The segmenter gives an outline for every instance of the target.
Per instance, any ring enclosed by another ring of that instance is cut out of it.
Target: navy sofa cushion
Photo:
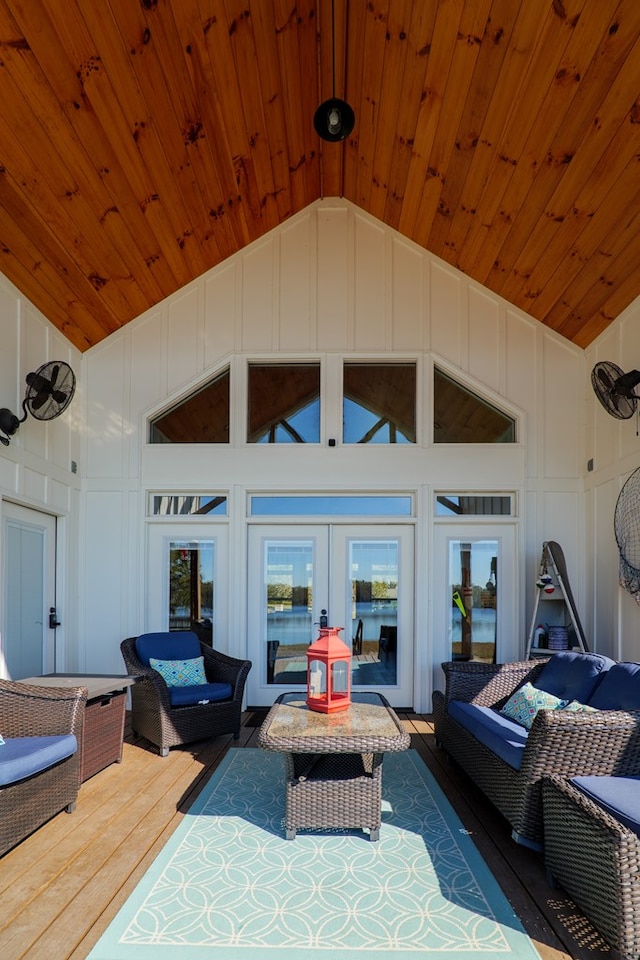
[[[73,734],[65,735],[6,738],[4,745],[0,746],[0,786],[7,786],[38,773],[71,756],[77,751],[77,740]]]
[[[524,748],[526,744],[528,731],[521,725],[502,715],[492,708],[459,701],[450,701],[448,710],[450,717],[471,733],[474,737],[514,769],[520,768]]]
[[[640,776],[627,777],[605,776],[594,776],[573,777],[572,783],[587,796],[593,800],[620,822],[640,836]]]
[[[186,706],[197,704],[204,701],[213,702],[225,700],[231,698],[232,694],[232,688],[230,684],[222,682],[215,682],[198,685],[179,687],[169,687],[169,693],[172,707]]]
[[[589,698],[601,681],[602,677],[613,667],[614,661],[604,656],[591,653],[580,653],[572,651],[555,653],[546,664],[535,681],[535,686],[564,700],[576,700],[582,703],[591,702]]]
[[[636,710],[640,709],[640,663],[628,662],[619,662],[614,664],[604,676],[596,688],[588,703],[597,709],[609,709]]]
[[[139,658],[144,665],[148,667],[150,657],[160,660],[181,660],[194,659],[201,656],[200,642],[196,634],[191,631],[168,631],[143,634],[136,638],[136,648]]]

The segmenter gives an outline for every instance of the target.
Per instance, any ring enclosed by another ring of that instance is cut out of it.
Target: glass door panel
[[[518,631],[519,615],[517,525],[513,524],[450,524],[436,525],[433,559],[433,594],[434,602],[431,661],[433,665],[433,685],[435,689],[444,689],[444,675],[440,665],[443,661],[460,660],[474,660],[488,662],[507,662],[521,659],[524,639]]]
[[[265,576],[262,597],[266,607],[263,614],[266,627],[267,683],[288,685],[306,682],[306,652],[309,644],[317,632],[313,626],[314,540],[288,541],[265,540],[264,545],[264,568]]]
[[[399,566],[399,545],[397,539],[383,540],[348,540],[351,601],[351,635],[353,639],[352,685],[378,685],[395,684],[397,676],[398,588]]]
[[[168,631],[192,630],[206,643],[228,652],[227,608],[226,599],[228,594],[226,552],[227,527],[199,523],[179,524],[160,523],[149,527],[146,630]]]
[[[209,539],[169,539],[167,546],[169,555],[168,574],[169,608],[169,631],[194,630],[208,645],[213,645],[213,618],[215,593],[214,570],[215,542]]]
[[[333,525],[331,535],[331,578],[334,585],[332,606],[340,625],[345,624],[344,639],[352,648],[352,688],[378,690],[395,706],[409,706],[413,705],[414,685],[413,669],[415,640],[414,621],[414,529],[412,525],[395,524]]]
[[[248,654],[253,664],[248,681],[248,702],[254,706],[271,704],[279,693],[306,684],[306,652],[309,644],[317,638],[320,618],[329,607],[328,574],[328,528],[323,525],[313,526],[296,526],[295,530],[280,526],[252,526],[249,532],[248,596]]]
[[[496,659],[497,618],[498,602],[498,540],[488,539],[472,541],[452,539],[449,543],[449,585],[451,600],[448,630],[451,641],[451,660],[472,660],[493,663]]]

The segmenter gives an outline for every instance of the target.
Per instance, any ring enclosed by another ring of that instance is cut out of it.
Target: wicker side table
[[[287,839],[294,839],[298,829],[368,829],[372,841],[378,840],[381,822],[382,770],[384,753],[406,750],[411,741],[385,698],[379,694],[354,694],[350,708],[343,713],[328,716],[309,710],[303,697],[298,692],[279,696],[260,729],[258,744],[265,749],[284,753],[286,782],[285,827]]]
[[[135,683],[135,677],[128,676],[60,673],[53,673],[20,681],[38,686],[63,687],[85,687],[89,693],[85,707],[80,748],[80,778],[83,782],[112,763],[121,761],[122,756],[126,698],[126,688]]]

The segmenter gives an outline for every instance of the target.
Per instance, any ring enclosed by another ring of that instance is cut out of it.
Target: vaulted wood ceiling
[[[581,346],[587,346],[640,292],[640,2],[629,0],[334,0],[336,29],[332,30],[332,0],[0,0],[0,269],[82,351],[321,196],[343,196]],[[352,104],[357,118],[352,135],[343,143],[324,143],[313,130],[313,111],[334,92]]]

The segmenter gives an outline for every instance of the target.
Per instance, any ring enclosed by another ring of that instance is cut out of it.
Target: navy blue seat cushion
[[[552,655],[535,681],[535,686],[564,700],[576,700],[582,703],[591,702],[589,698],[604,676],[614,664],[613,660],[601,655],[590,653],[580,653],[572,651],[563,651]]]
[[[148,667],[150,657],[160,660],[185,660],[198,658],[201,654],[200,642],[196,634],[191,631],[168,631],[143,634],[136,638],[136,650],[139,658],[144,665]]]
[[[66,735],[7,738],[0,748],[0,786],[7,786],[38,773],[71,756],[77,751],[77,740],[73,734]]]
[[[592,695],[588,700],[589,705],[602,710],[611,709],[634,710],[640,709],[640,663],[628,662],[619,662],[614,664],[604,676]]]
[[[174,687],[168,687],[172,707],[195,705],[204,701],[209,702],[215,702],[225,700],[231,698],[232,694],[232,688],[230,684],[222,682],[209,683],[192,686]]]
[[[640,776],[624,777],[592,775],[573,778],[572,783],[587,796],[593,800],[620,822],[640,836]]]
[[[528,732],[523,726],[504,716],[492,708],[459,701],[450,701],[448,710],[450,717],[514,769],[519,770]]]

